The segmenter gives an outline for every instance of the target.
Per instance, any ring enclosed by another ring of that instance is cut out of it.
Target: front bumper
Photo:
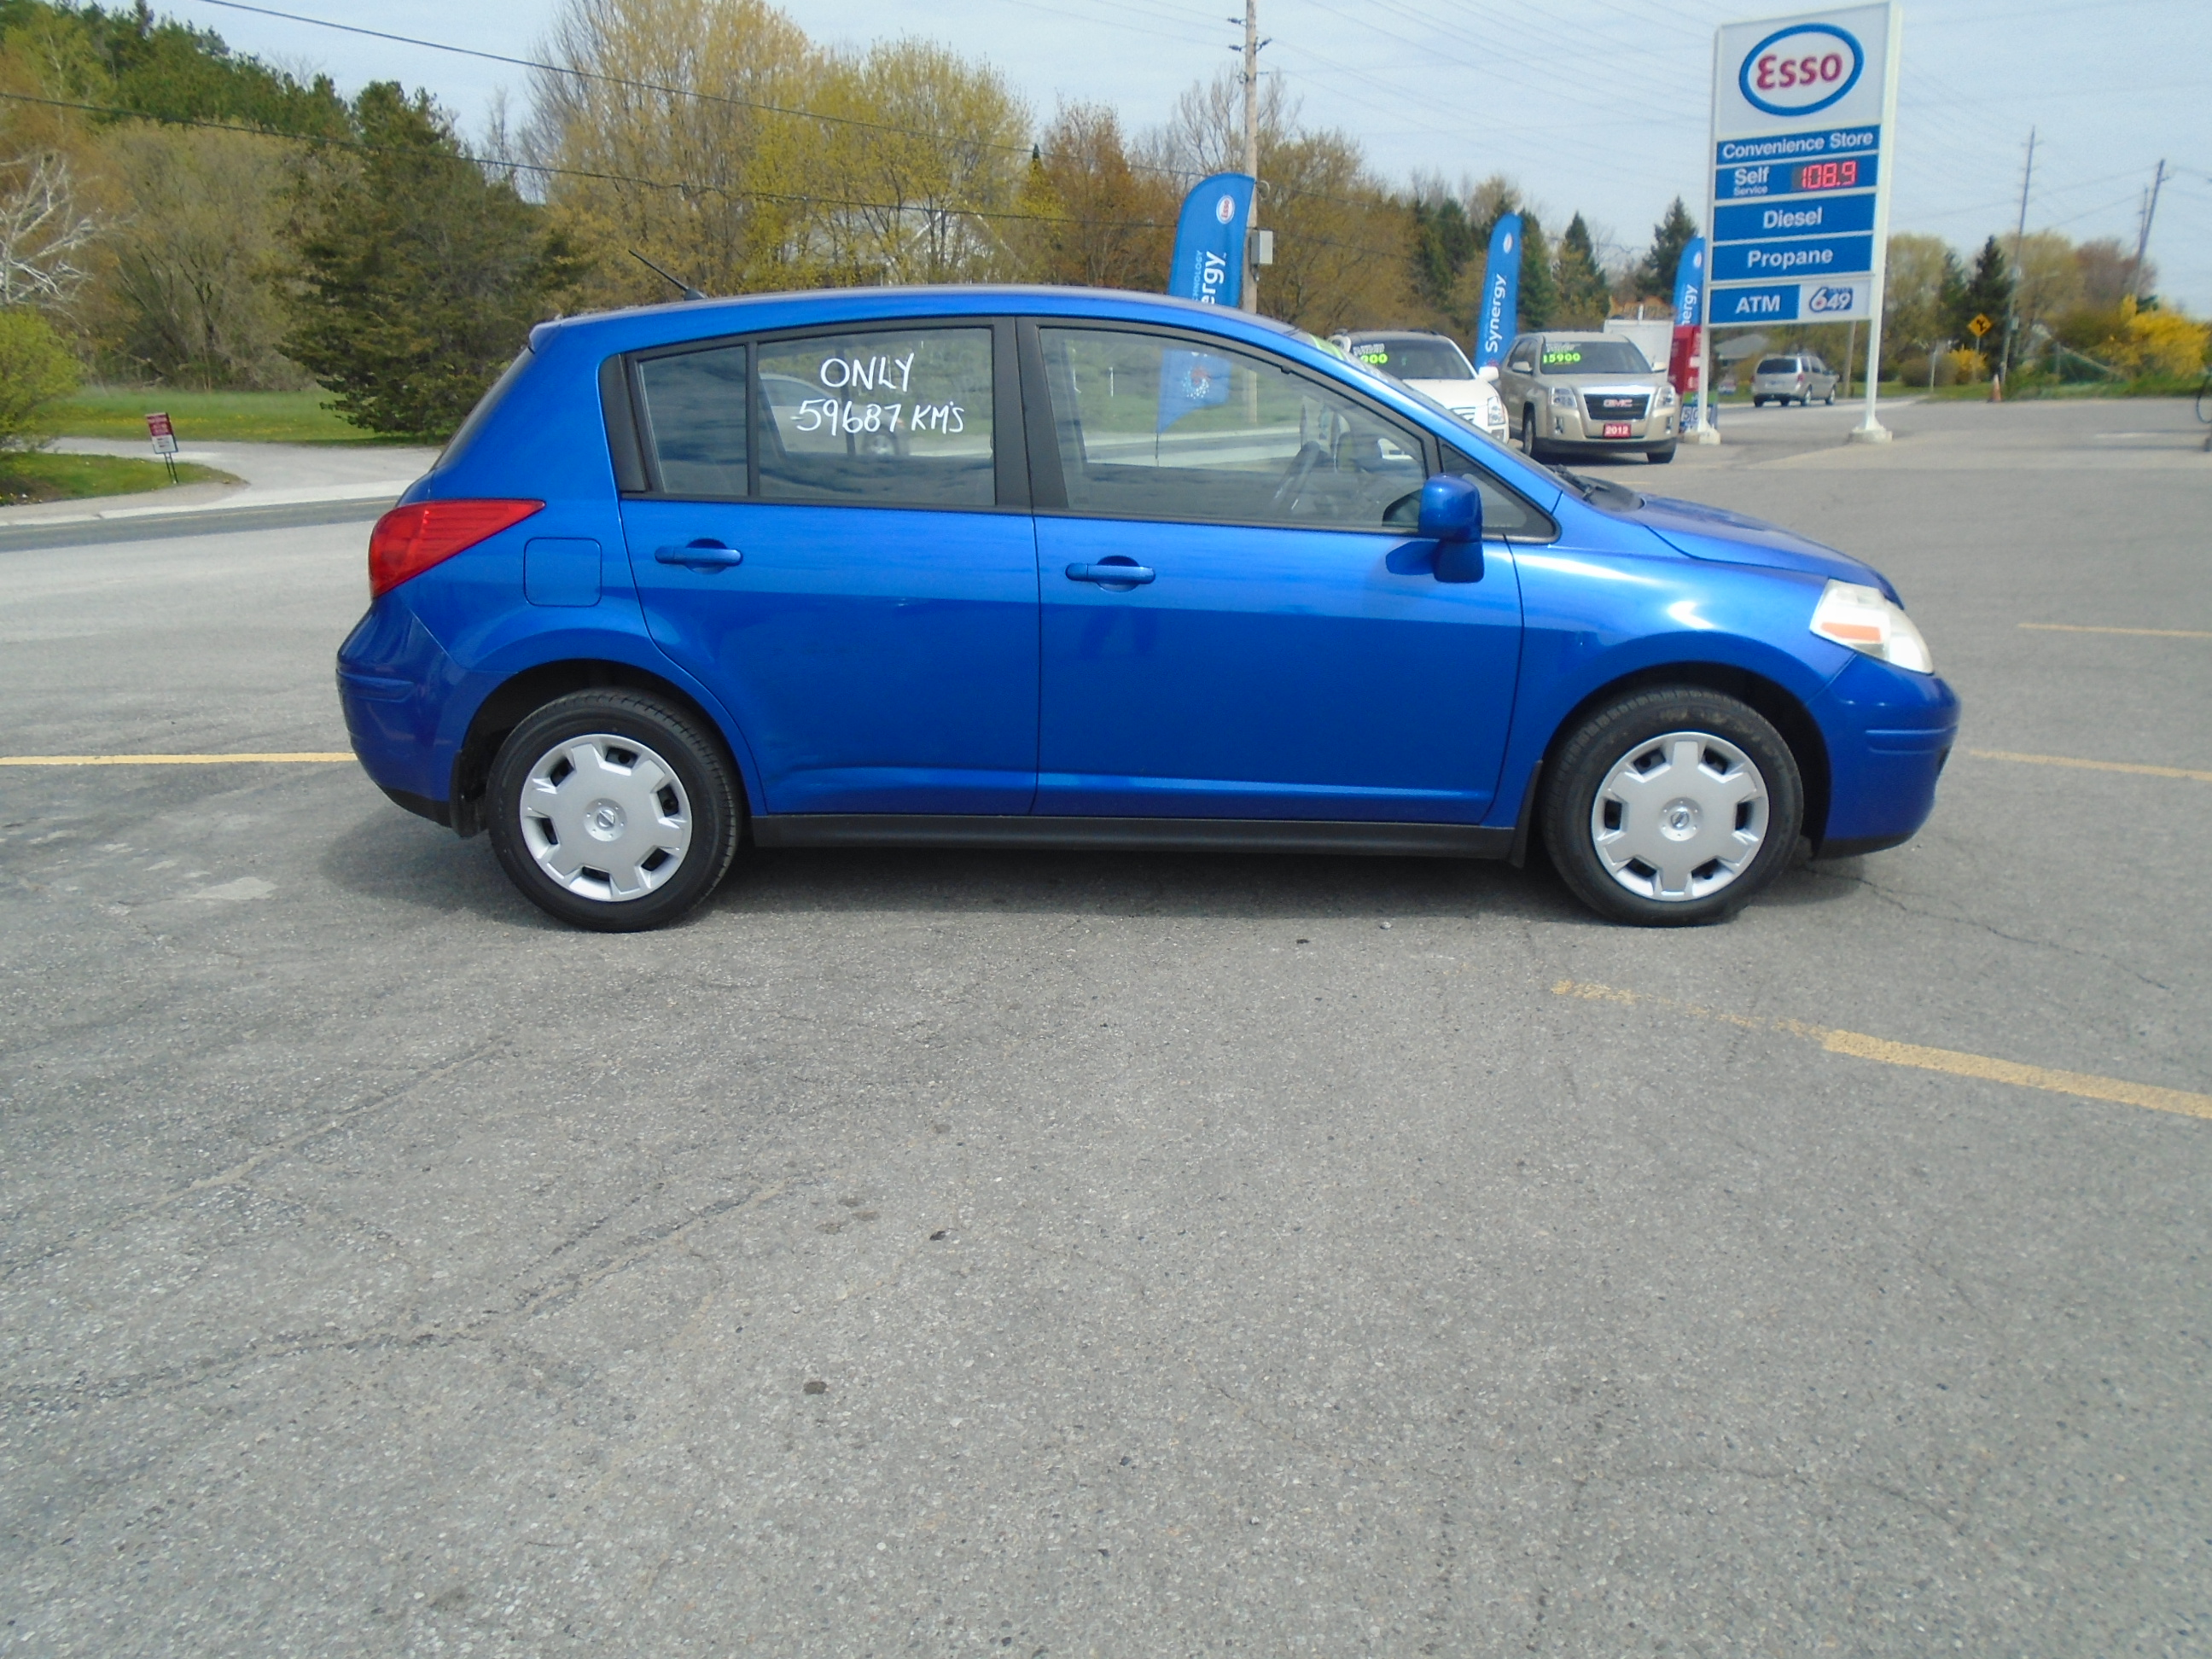
[[[1955,692],[1941,678],[1911,673],[1863,655],[1855,657],[1814,702],[1810,710],[1826,739],[1829,751],[1828,806],[1815,856],[1830,859],[1851,856],[1901,844],[1917,832],[1933,811],[1939,778],[1957,738],[1961,708]]]
[[[1680,406],[1655,410],[1642,419],[1614,423],[1628,427],[1628,435],[1608,437],[1604,434],[1604,423],[1591,419],[1583,408],[1564,409],[1551,404],[1540,411],[1539,422],[1546,442],[1553,447],[1576,446],[1593,450],[1649,448],[1674,441],[1679,434]]]

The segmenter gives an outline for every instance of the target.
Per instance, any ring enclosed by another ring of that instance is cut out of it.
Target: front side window
[[[989,507],[994,503],[992,330],[982,327],[903,329],[830,333],[763,342],[757,346],[760,424],[759,489],[762,499],[933,507]]]
[[[1114,518],[1180,520],[1338,529],[1403,529],[1416,521],[1424,469],[1420,439],[1345,393],[1273,359],[1209,342],[1105,330],[1043,328],[1040,331],[1068,507],[1075,512]]]
[[[747,494],[747,348],[738,343],[648,358],[637,363],[646,448],[653,459],[659,491],[671,495],[707,498],[742,497]]]
[[[1483,536],[1528,543],[1548,543],[1558,538],[1558,527],[1549,517],[1508,488],[1470,457],[1447,445],[1441,454],[1443,471],[1467,477],[1476,484],[1483,504]]]

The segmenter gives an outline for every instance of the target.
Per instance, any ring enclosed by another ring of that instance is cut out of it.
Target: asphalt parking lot
[[[508,889],[483,840],[462,842],[392,806],[346,763],[0,766],[0,1654],[2187,1654],[2212,1644],[2212,1298],[2206,1287],[2212,1170],[2212,459],[2185,404],[1902,407],[1888,448],[1839,446],[1854,410],[1729,410],[1723,446],[1617,478],[1780,520],[1875,561],[1897,580],[1966,712],[1933,823],[1904,849],[1799,871],[1728,926],[1647,933],[1598,924],[1546,872],[1443,860],[902,853],[761,853],[691,924],[627,938],[561,932]],[[0,756],[313,754],[344,749],[331,655],[365,601],[362,524],[0,552]]]

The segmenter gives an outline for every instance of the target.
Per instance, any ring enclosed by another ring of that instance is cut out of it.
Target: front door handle
[[[741,564],[744,556],[741,551],[709,539],[702,539],[685,545],[665,545],[655,549],[654,557],[657,562],[667,565],[678,565],[698,570],[714,571]]]
[[[1091,563],[1076,562],[1066,565],[1066,574],[1068,580],[1108,585],[1136,586],[1152,583],[1157,575],[1152,568],[1131,562],[1105,562]]]

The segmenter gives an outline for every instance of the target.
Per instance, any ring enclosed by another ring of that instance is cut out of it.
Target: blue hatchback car
[[[1925,821],[1960,711],[1888,581],[1861,562],[1769,525],[1534,464],[1312,337],[1243,313],[1126,292],[970,287],[842,290],[675,305],[547,323],[371,539],[369,611],[339,650],[338,681],[356,753],[395,802],[468,836],[483,829],[522,892],[571,924],[612,931],[664,924],[705,899],[744,848],[875,844],[1218,849],[1522,858],[1537,838],[1572,891],[1608,918],[1662,926],[1722,917],[1765,887],[1806,839],[1827,858],[1896,845]]]

